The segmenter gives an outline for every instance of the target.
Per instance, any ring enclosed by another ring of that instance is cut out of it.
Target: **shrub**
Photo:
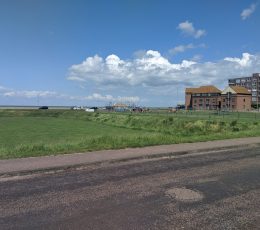
[[[235,120],[231,122],[230,125],[232,127],[236,126],[237,124],[237,120]]]
[[[173,117],[169,117],[168,121],[169,120],[171,122],[173,122]]]
[[[232,130],[234,132],[238,132],[240,129],[237,127],[233,127]]]

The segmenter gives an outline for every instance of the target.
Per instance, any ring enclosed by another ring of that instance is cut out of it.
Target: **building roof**
[[[127,105],[122,103],[117,103],[112,106],[114,107],[127,107]]]
[[[251,95],[251,91],[250,93],[247,88],[240,86],[227,86],[222,92],[222,94],[232,93],[233,94],[238,94]]]
[[[195,93],[221,93],[221,90],[220,90],[214,86],[212,85],[208,85],[210,86],[203,86],[196,88],[186,88],[185,92],[188,93],[192,94]]]
[[[231,88],[238,94],[251,94],[251,92],[249,92],[247,88],[240,86],[230,86],[230,88]]]

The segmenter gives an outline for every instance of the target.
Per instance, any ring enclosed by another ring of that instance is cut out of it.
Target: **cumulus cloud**
[[[254,55],[247,53],[243,53],[241,58],[237,57],[227,57],[215,62],[211,62],[197,63],[196,61],[184,60],[179,63],[173,63],[169,60],[161,55],[158,51],[148,50],[142,57],[138,57],[131,60],[122,60],[114,54],[104,59],[98,56],[89,57],[84,61],[82,63],[71,66],[68,77],[69,80],[84,82],[91,82],[101,86],[113,85],[115,87],[125,88],[132,87],[153,87],[175,85],[190,85],[221,84],[231,77],[245,76],[250,75],[254,72],[259,72],[260,68],[260,55]],[[97,66],[93,65],[94,61],[98,59]]]
[[[254,56],[249,54],[250,53],[243,53],[242,56],[241,60],[240,58],[236,58],[236,57],[234,58],[228,57],[223,60],[231,62],[238,64],[236,67],[236,68],[241,67],[250,67],[254,58]]]
[[[248,7],[250,8],[247,8],[242,11],[240,17],[241,15],[242,20],[245,20],[253,14],[255,10],[257,5],[256,4],[252,4]]]
[[[89,57],[84,61],[80,64],[72,65],[69,70],[69,75],[67,79],[77,81],[92,81],[102,85],[115,85],[113,86],[121,85],[119,86],[129,85],[134,86],[142,84],[143,85],[151,85],[162,84],[162,82],[168,83],[172,78],[173,72],[180,70],[185,69],[196,63],[192,61],[184,60],[178,64],[173,64],[169,62],[169,60],[162,56],[158,51],[148,50],[142,57],[136,58],[132,60],[122,60],[117,56],[113,54],[104,59],[98,56]],[[98,66],[93,65],[96,59],[99,61],[95,63]]]
[[[188,21],[186,21],[184,22],[179,23],[178,27],[176,28],[178,29],[184,34],[189,36],[193,36],[195,38],[200,38],[200,37],[205,35],[206,33],[206,31],[201,29],[196,30],[193,25],[194,24]]]

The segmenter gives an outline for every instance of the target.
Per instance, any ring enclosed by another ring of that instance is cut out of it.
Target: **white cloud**
[[[0,92],[4,92],[8,90],[9,90],[9,89],[5,87],[0,85]]]
[[[121,60],[117,55],[111,55],[104,59],[97,56],[87,58],[86,60],[99,59],[98,67],[102,66],[102,68],[98,68],[94,65],[88,65],[87,61],[83,61],[81,64],[73,65],[69,70],[68,80],[71,80],[83,82],[94,83],[98,86],[112,86],[115,88],[126,89],[138,87],[153,87],[175,85],[189,85],[214,84],[218,85],[223,83],[227,84],[227,79],[233,77],[250,75],[254,72],[259,72],[260,68],[260,54],[252,55],[248,53],[243,53],[241,58],[235,57],[227,57],[215,62],[210,62],[198,63],[194,61],[184,60],[179,63],[172,63],[166,58],[161,55],[158,51],[148,50],[142,57],[138,57],[131,60]]]
[[[182,53],[190,49],[200,48],[204,48],[206,47],[205,44],[203,44],[195,45],[191,43],[187,45],[180,45],[173,48],[169,50],[169,52],[171,55],[175,55],[179,53]]]
[[[169,53],[173,55],[175,55],[175,54],[184,52],[189,49],[193,49],[195,48],[193,44],[189,44],[187,45],[180,45],[173,48],[169,50]]]
[[[247,67],[251,65],[253,60],[251,59],[253,59],[253,55],[251,55],[248,53],[243,53],[242,56],[241,60],[240,58],[234,58],[228,57],[224,59],[225,61],[234,62],[232,63],[237,63],[238,65],[237,67],[241,66],[242,67]]]
[[[255,4],[251,4],[250,7],[243,10],[240,16],[241,16],[242,20],[245,20],[246,19],[253,14],[255,10],[257,5]]]
[[[115,97],[111,95],[103,95],[96,93],[91,94],[93,95],[83,96],[73,96],[65,94],[58,93],[53,91],[38,91],[34,90],[28,91],[19,91],[11,89],[5,88],[7,87],[0,86],[0,96],[6,97],[19,98],[24,98],[28,99],[35,98],[51,98],[49,99],[60,98],[66,100],[87,101],[113,102],[122,101],[132,103],[136,103],[140,101],[140,98],[136,96],[117,96]]]
[[[98,101],[111,102],[122,101],[127,102],[136,103],[140,101],[140,98],[136,96],[125,97],[117,96],[119,97],[114,97],[111,95],[106,95],[102,96],[101,94],[95,93],[94,94],[81,98],[84,100],[93,100]]]
[[[69,73],[68,80],[85,81],[92,81],[102,85],[112,85],[116,86],[129,85],[134,86],[142,84],[147,85],[154,84],[158,81],[159,82],[165,81],[168,82],[168,78],[172,75],[173,71],[184,69],[196,63],[192,61],[183,60],[180,64],[173,64],[171,63],[157,51],[148,50],[143,56],[135,59],[126,61],[122,60],[116,55],[111,55],[104,59],[98,56],[89,57],[84,61],[80,64],[74,65],[69,69]],[[95,59],[101,60],[97,64],[99,67],[102,66],[102,68],[98,68],[87,62],[90,60]]]
[[[177,29],[178,29],[184,34],[189,36],[193,36],[195,38],[200,38],[200,37],[205,35],[206,33],[206,31],[201,29],[196,30],[193,25],[194,24],[188,21],[184,21],[186,22],[182,22],[178,25]]]
[[[38,97],[45,98],[55,97],[59,96],[56,92],[46,91],[34,91],[36,90],[28,91],[20,91],[10,90],[6,90],[6,92],[2,93],[3,96],[10,97],[17,97],[30,98],[34,98]]]
[[[193,61],[197,62],[201,60],[202,59],[202,55],[197,54],[195,55],[190,59]]]

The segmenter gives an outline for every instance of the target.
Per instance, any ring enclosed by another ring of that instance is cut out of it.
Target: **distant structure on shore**
[[[212,85],[208,86],[203,86],[196,88],[186,88],[185,95],[185,109],[192,110],[215,110],[238,111],[247,111],[251,110],[251,103],[252,99],[251,92],[247,88],[240,86],[228,86],[222,91]]]

